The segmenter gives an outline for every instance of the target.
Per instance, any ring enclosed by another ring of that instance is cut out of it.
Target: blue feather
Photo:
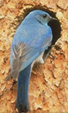
[[[29,84],[30,76],[31,72],[30,74],[31,70],[30,72],[31,68],[31,63],[29,66],[24,69],[24,70],[19,73],[19,75],[17,85],[17,98],[16,107],[18,108],[19,112],[24,112],[29,110],[29,106],[28,95]]]

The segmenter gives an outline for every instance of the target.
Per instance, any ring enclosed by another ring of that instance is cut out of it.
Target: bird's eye
[[[46,18],[48,16],[45,14],[44,13],[43,18]]]

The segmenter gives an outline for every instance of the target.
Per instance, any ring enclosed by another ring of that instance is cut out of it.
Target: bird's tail
[[[19,73],[19,75],[17,85],[17,98],[16,107],[20,113],[23,112],[27,113],[25,112],[29,111],[29,106],[28,95],[29,83],[30,77],[31,67],[31,63],[29,66],[24,69],[24,70]]]

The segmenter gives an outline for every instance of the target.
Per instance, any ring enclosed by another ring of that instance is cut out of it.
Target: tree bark
[[[6,83],[5,78],[9,75],[10,71],[10,49],[13,37],[17,27],[22,21],[24,17],[28,12],[28,10],[30,11],[34,9],[38,9],[43,8],[51,11],[54,12],[60,23],[61,29],[61,35],[53,47],[51,52],[47,59],[46,60],[44,65],[40,65],[34,66],[33,70],[32,71],[32,75],[30,80],[29,97],[31,112],[28,113],[59,113],[68,112],[68,0],[4,0],[0,0],[0,113],[17,113],[17,111],[15,108],[16,99],[17,91],[17,85],[15,81],[13,81],[13,79],[7,82]]]

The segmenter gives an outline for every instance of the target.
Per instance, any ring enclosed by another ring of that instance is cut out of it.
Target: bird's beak
[[[50,21],[53,20],[59,21],[58,20],[57,18],[54,18],[50,16],[49,19],[50,17]]]

